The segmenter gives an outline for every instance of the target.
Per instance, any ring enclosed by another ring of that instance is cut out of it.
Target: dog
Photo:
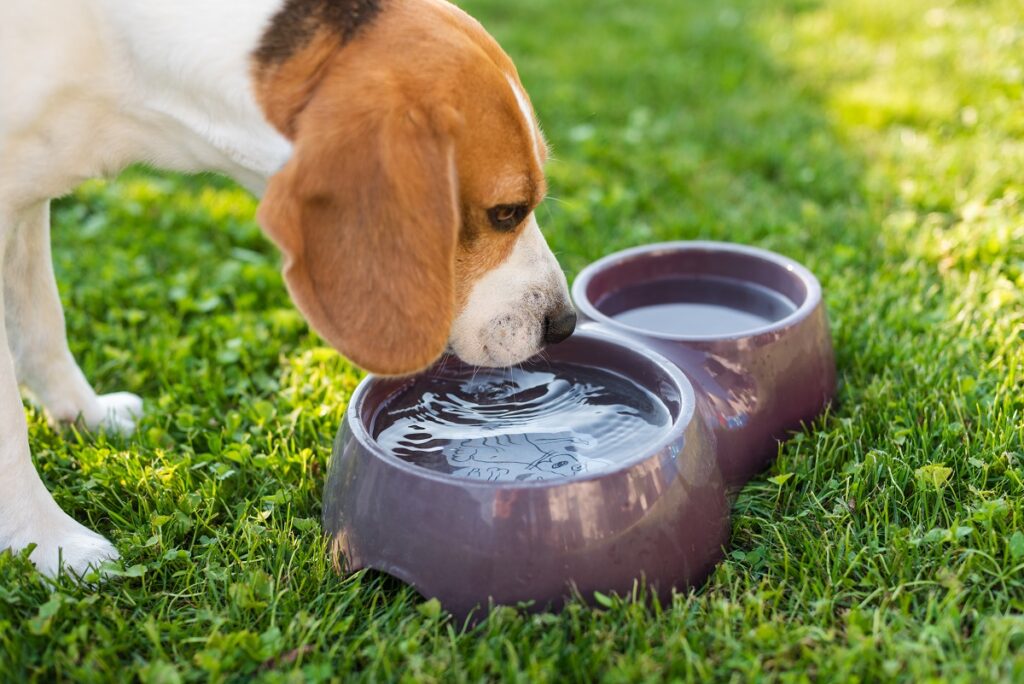
[[[294,303],[324,340],[371,373],[402,375],[423,369],[448,350],[472,365],[513,365],[572,334],[576,319],[563,274],[539,229],[533,210],[547,193],[543,167],[549,151],[513,62],[477,21],[444,0],[180,0],[158,3],[121,0],[4,0],[0,5],[0,271],[3,288],[0,321],[0,549],[35,546],[29,557],[45,575],[64,569],[77,575],[118,554],[113,545],[66,514],[54,501],[32,465],[19,384],[58,422],[79,421],[89,428],[130,434],[143,409],[142,399],[127,392],[97,396],[70,353],[50,255],[49,202],[92,177],[113,175],[134,162],[182,172],[212,171],[226,174],[261,198],[257,218],[265,233],[283,252],[283,277]]]

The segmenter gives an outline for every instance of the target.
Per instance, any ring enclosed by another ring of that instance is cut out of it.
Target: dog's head
[[[477,22],[447,3],[436,0],[357,0],[329,3],[318,0],[289,0],[268,30],[255,57],[254,77],[258,98],[269,120],[294,143],[292,159],[271,180],[259,212],[260,223],[286,256],[285,276],[291,295],[312,326],[337,349],[369,371],[400,375],[425,368],[448,348],[470,364],[497,366],[515,364],[571,334],[575,320],[564,276],[540,232],[533,212],[547,191],[542,167],[548,151],[513,63]]]

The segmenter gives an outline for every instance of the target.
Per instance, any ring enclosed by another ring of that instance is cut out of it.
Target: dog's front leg
[[[21,400],[8,331],[20,313],[9,307],[4,287],[0,292],[0,548],[20,549],[32,543],[37,545],[30,556],[42,572],[55,575],[62,560],[66,569],[79,573],[105,559],[117,557],[117,552],[107,540],[78,523],[60,509],[43,484],[31,460],[25,416]],[[20,253],[13,247],[17,234],[32,223],[33,213],[5,213],[0,206],[0,282],[9,283],[8,273],[14,273],[12,258]]]
[[[142,411],[142,400],[133,394],[119,393],[97,395],[74,360],[67,344],[63,312],[52,267],[50,246],[49,203],[43,202],[19,213],[18,223],[9,245],[4,278],[9,338],[19,380],[40,403],[54,422],[72,422],[80,419],[89,429],[103,428],[122,434],[131,434]]]

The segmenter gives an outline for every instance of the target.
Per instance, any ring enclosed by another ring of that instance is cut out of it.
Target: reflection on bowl
[[[728,531],[728,501],[706,426],[694,417],[695,398],[691,384],[678,369],[657,354],[634,347],[605,332],[589,328],[549,350],[546,364],[563,368],[569,364],[606,370],[658,397],[669,421],[646,443],[623,439],[615,450],[602,453],[612,463],[604,469],[568,477],[499,481],[463,477],[416,465],[386,449],[373,436],[387,430],[374,422],[418,380],[369,378],[353,394],[332,460],[324,500],[324,528],[334,538],[335,561],[351,570],[370,566],[408,582],[428,597],[439,597],[447,609],[461,615],[482,604],[530,601],[537,607],[561,604],[572,585],[585,597],[596,591],[629,591],[640,576],[657,592],[699,584],[721,556]]]
[[[585,268],[573,284],[573,296],[582,317],[660,352],[682,369],[697,387],[698,411],[715,435],[720,466],[729,485],[740,486],[768,465],[777,452],[777,440],[819,415],[835,394],[835,365],[827,319],[817,278],[797,262],[772,252],[734,244],[710,242],[679,242],[648,245],[613,254]]]

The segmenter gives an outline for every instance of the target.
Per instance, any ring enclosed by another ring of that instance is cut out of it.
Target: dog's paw
[[[137,423],[143,413],[143,399],[126,391],[98,396],[99,410],[93,412],[86,422],[87,427],[91,430],[103,429],[111,433],[127,436],[133,434]]]
[[[116,549],[107,539],[66,516],[57,529],[46,530],[32,540],[37,544],[29,557],[41,573],[50,577],[56,576],[62,566],[66,573],[77,578],[83,577],[90,569],[98,569],[104,561],[119,559],[119,554]]]

